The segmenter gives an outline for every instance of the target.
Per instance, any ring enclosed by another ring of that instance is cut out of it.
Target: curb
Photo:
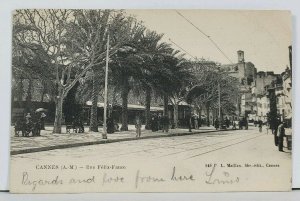
[[[117,139],[111,139],[95,141],[78,143],[66,144],[56,145],[52,146],[44,147],[33,148],[20,150],[10,151],[10,155],[14,155],[30,153],[46,151],[58,149],[62,149],[69,148],[84,146],[101,144],[105,144],[117,142],[130,141],[144,139],[158,138],[167,137],[181,136],[198,134],[205,133],[209,133],[221,131],[231,131],[231,129],[227,130],[212,130],[201,132],[200,131],[196,132],[178,133],[162,134],[151,136],[144,136],[139,138],[133,137]]]

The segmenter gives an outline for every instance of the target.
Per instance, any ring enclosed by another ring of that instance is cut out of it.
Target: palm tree
[[[178,105],[180,101],[185,100],[186,89],[187,87],[193,79],[193,77],[190,71],[190,62],[184,59],[182,54],[179,54],[180,52],[172,49],[171,53],[161,55],[158,59],[162,63],[162,67],[157,77],[158,82],[156,91],[159,91],[164,103],[164,115],[167,115],[168,110],[168,106],[169,100],[173,104],[174,110],[174,118],[173,116],[175,127],[177,127],[178,117]]]
[[[113,60],[111,64],[111,68],[112,72],[111,73],[113,78],[112,82],[116,89],[117,89],[121,92],[122,106],[122,122],[121,131],[128,131],[128,96],[130,91],[133,87],[135,81],[140,80],[142,76],[142,72],[140,66],[142,59],[135,55],[136,49],[131,46],[125,46],[120,49],[118,53],[112,58]]]
[[[156,59],[160,56],[171,53],[173,51],[169,43],[161,42],[163,34],[159,34],[154,31],[147,30],[140,40],[136,44],[138,51],[137,55],[142,58],[142,63],[140,67],[142,68],[142,75],[140,80],[138,80],[140,84],[136,84],[141,88],[136,89],[137,91],[141,90],[144,91],[145,97],[145,128],[150,130],[150,117],[151,119],[150,109],[153,92],[159,92],[161,82],[157,82],[157,76],[161,74],[161,70],[164,66],[164,62],[163,64],[161,60]]]

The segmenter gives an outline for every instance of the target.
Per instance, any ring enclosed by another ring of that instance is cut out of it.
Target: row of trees
[[[151,99],[154,95],[160,97],[164,103],[164,112],[166,113],[169,101],[174,105],[174,121],[177,128],[178,110],[179,101],[185,101],[191,104],[201,106],[205,105],[209,109],[215,101],[217,92],[216,83],[222,83],[222,95],[222,103],[227,110],[233,109],[234,103],[231,94],[237,91],[231,77],[223,73],[216,67],[212,67],[201,61],[192,62],[184,58],[184,54],[172,48],[171,45],[162,41],[163,35],[147,29],[143,24],[121,10],[17,10],[14,15],[13,22],[13,76],[14,80],[23,79],[33,80],[38,79],[44,85],[43,93],[47,93],[55,103],[56,108],[55,112],[54,133],[61,133],[63,103],[70,90],[74,90],[84,92],[85,96],[79,96],[84,99],[92,101],[90,124],[91,131],[98,131],[97,112],[97,102],[104,87],[104,70],[108,36],[110,36],[109,84],[114,91],[121,93],[122,105],[122,125],[121,130],[128,130],[127,115],[128,96],[131,90],[138,94],[144,94],[146,114],[146,128],[149,128]]]

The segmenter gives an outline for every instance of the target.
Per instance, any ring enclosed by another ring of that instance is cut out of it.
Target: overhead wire
[[[169,41],[177,47],[183,51],[191,57],[196,60],[197,60],[197,57],[194,56],[180,46],[169,38]]]
[[[194,59],[195,59],[195,61],[203,67],[205,67],[203,63],[198,61],[200,60],[199,59],[191,54],[179,45],[169,38],[169,41],[184,52]]]
[[[233,62],[231,60],[220,47],[212,38],[212,37],[208,35],[198,27],[182,14],[177,10],[175,10],[175,12],[191,25],[209,40],[221,53],[229,62],[233,64]]]

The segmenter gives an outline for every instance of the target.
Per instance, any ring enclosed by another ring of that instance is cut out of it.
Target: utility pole
[[[102,137],[103,139],[107,139],[107,98],[108,94],[107,90],[108,86],[108,70],[109,54],[109,43],[110,39],[109,32],[109,27],[108,25],[108,29],[107,44],[106,60],[105,75],[105,82],[104,99],[104,115],[103,120],[104,118],[103,125],[103,132]]]

